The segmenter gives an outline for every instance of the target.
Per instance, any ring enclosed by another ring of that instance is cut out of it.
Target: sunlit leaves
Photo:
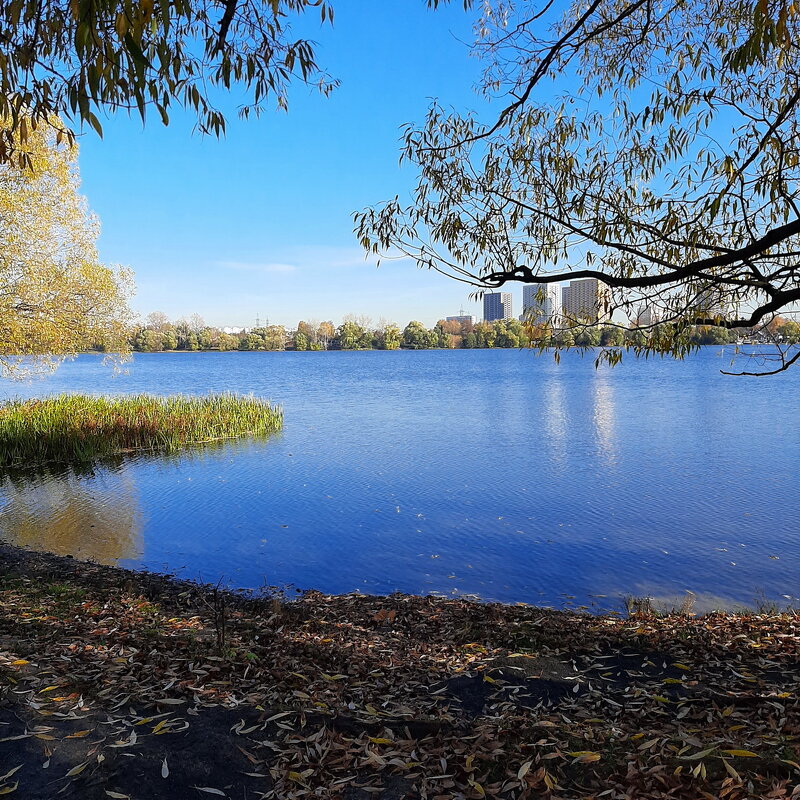
[[[47,125],[57,114],[74,125],[87,125],[101,134],[103,113],[120,109],[135,111],[144,119],[150,106],[167,125],[170,107],[176,103],[196,113],[198,130],[219,135],[225,131],[225,114],[216,106],[217,90],[241,86],[247,97],[239,112],[244,116],[260,113],[267,98],[272,96],[278,106],[285,107],[288,86],[295,78],[329,92],[336,84],[319,70],[310,41],[293,38],[290,21],[312,7],[325,23],[333,20],[332,6],[325,0],[229,0],[223,4],[212,0],[60,0],[45,4],[29,0],[0,4],[0,114],[12,122],[0,141],[0,162],[21,157],[16,144],[26,140],[26,118]],[[73,131],[65,128],[64,134],[71,139]]]
[[[27,139],[18,147],[28,166],[22,168],[11,162],[0,166],[0,372],[24,375],[33,368],[52,365],[55,359],[97,346],[109,352],[126,352],[129,315],[127,301],[131,281],[126,271],[100,263],[95,243],[99,232],[98,220],[90,214],[80,193],[76,148],[65,141],[57,145],[58,119],[48,126],[36,125],[32,119],[27,124]]]

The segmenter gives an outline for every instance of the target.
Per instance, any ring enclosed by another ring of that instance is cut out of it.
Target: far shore
[[[436,347],[420,348],[401,348],[391,349],[366,348],[360,349],[336,349],[302,350],[289,349],[277,350],[241,350],[237,349],[225,350],[211,349],[185,350],[131,351],[130,355],[151,355],[188,354],[193,355],[205,353],[243,354],[286,353],[349,353],[382,352],[390,353],[403,352],[428,352],[432,351],[451,352],[492,351],[518,351],[523,350],[537,353],[541,352],[546,353],[554,351],[552,347],[542,351],[537,347],[495,347],[449,348]],[[557,347],[559,351],[582,351],[627,349],[619,345],[609,346],[595,345],[597,346],[569,346]],[[734,347],[759,347],[770,346],[756,343],[747,343],[738,345],[734,343],[722,343],[698,345],[699,348],[716,350]],[[81,351],[78,355],[112,356],[116,354],[91,350]]]

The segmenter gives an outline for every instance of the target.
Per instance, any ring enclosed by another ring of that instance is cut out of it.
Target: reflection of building
[[[447,322],[455,322],[461,324],[474,324],[475,319],[473,315],[457,315],[455,316],[447,316],[446,319]]]
[[[562,302],[565,316],[573,321],[592,323],[607,321],[610,317],[609,309],[610,301],[610,295],[608,287],[595,278],[572,280],[562,291]]]
[[[593,384],[592,415],[594,427],[596,454],[605,464],[606,468],[612,468],[616,461],[615,443],[618,439],[615,435],[615,406],[614,385],[606,372],[598,370],[593,373]]]
[[[484,320],[488,322],[496,320],[512,319],[512,293],[502,292],[495,293],[488,293],[484,295],[483,302]]]
[[[560,315],[561,307],[561,284],[553,283],[547,284],[539,283],[523,286],[523,314],[521,319],[538,325],[549,324],[557,324],[557,319]]]

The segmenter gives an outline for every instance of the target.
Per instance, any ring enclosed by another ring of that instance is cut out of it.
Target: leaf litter
[[[679,615],[594,615],[426,597],[305,594],[290,602],[225,593],[216,588],[1,547],[0,557],[0,794],[31,798],[276,798],[425,798],[519,798],[641,800],[717,798],[721,800],[800,798],[800,723],[797,694],[800,683],[800,617],[799,613]]]

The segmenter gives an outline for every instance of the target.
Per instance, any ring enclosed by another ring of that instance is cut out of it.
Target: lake
[[[100,393],[236,391],[265,397],[284,406],[284,432],[266,441],[242,441],[172,457],[136,457],[86,473],[0,478],[0,537],[12,543],[245,588],[285,586],[329,592],[428,593],[567,607],[620,608],[622,595],[648,595],[668,602],[696,592],[699,608],[749,606],[761,598],[787,605],[800,593],[800,500],[798,494],[800,368],[766,379],[721,376],[730,359],[717,348],[705,348],[685,361],[625,359],[619,367],[595,369],[592,358],[567,351],[561,361],[516,350],[136,354],[125,374],[115,375],[100,357],[85,355],[63,365],[54,375],[28,383],[0,382],[3,398],[67,391]]]

